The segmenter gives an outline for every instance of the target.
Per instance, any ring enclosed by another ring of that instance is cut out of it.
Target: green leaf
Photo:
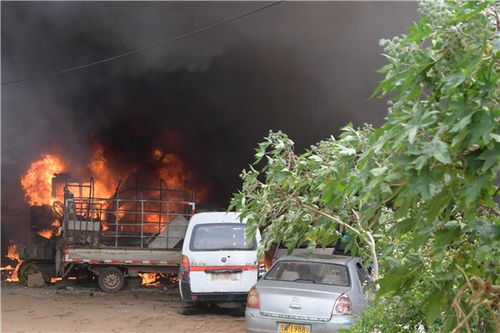
[[[496,38],[493,42],[492,49],[492,53],[496,54],[499,50],[500,52],[500,38]]]
[[[425,207],[426,214],[424,216],[430,221],[434,221],[440,218],[440,214],[444,211],[450,202],[452,197],[450,192],[446,191],[443,191],[432,198],[431,201],[430,199]]]
[[[436,235],[435,241],[437,246],[442,247],[440,246],[445,246],[455,241],[460,239],[461,231],[461,230],[457,223],[454,221],[457,224],[447,226],[446,228],[438,232]]]
[[[387,167],[379,167],[381,168],[377,168],[371,169],[370,173],[375,176],[376,176],[376,177],[384,174],[388,169]]]
[[[476,201],[483,186],[488,180],[488,175],[485,175],[481,177],[472,182],[471,184],[466,187],[465,194],[465,199],[467,204],[469,204]]]
[[[460,72],[460,73],[451,74],[444,79],[445,83],[442,89],[443,92],[446,92],[448,90],[455,88],[459,85],[463,83],[466,78],[466,76],[464,73]]]
[[[410,144],[413,144],[415,142],[415,138],[418,130],[418,127],[416,126],[414,126],[410,128],[408,132],[408,139]]]
[[[398,233],[400,234],[404,234],[410,231],[415,227],[417,220],[414,218],[409,218],[397,223],[397,224],[394,230]]]
[[[440,317],[443,310],[447,305],[447,300],[444,293],[442,289],[434,289],[429,295],[429,296],[426,300],[426,304],[424,311],[427,323],[431,325],[435,322],[438,317]]]
[[[433,156],[439,161],[445,164],[447,164],[451,162],[451,160],[450,156],[448,152],[448,148],[447,144],[439,140],[437,140],[433,143],[434,151]]]
[[[494,166],[497,166],[500,160],[500,144],[496,143],[495,143],[493,149],[487,149],[479,155],[478,159],[484,160],[484,162],[481,168],[481,172],[485,172],[489,169]]]

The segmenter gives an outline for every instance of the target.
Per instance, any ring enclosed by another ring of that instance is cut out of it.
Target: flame
[[[56,199],[52,197],[52,179],[54,174],[63,172],[66,167],[64,162],[57,156],[49,154],[44,154],[40,159],[32,163],[26,174],[21,179],[21,184],[26,193],[26,197],[30,205],[40,205],[47,204],[52,205]]]
[[[154,273],[139,273],[138,276],[140,276],[142,280],[142,286],[149,287],[157,287],[161,285],[168,284],[172,285],[173,284],[175,285],[179,280],[177,275],[176,274]]]
[[[10,265],[0,268],[3,272],[4,270],[9,271],[5,280],[5,281],[10,282],[15,282],[19,281],[18,276],[18,272],[21,265],[23,261],[19,259],[19,257],[18,250],[16,245],[9,245],[8,248],[8,252],[6,256],[9,260],[17,261],[16,267],[14,267]]]
[[[33,161],[25,174],[21,177],[20,182],[29,205],[52,205],[56,201],[63,201],[63,188],[65,184],[64,179],[70,179],[68,183],[75,185],[73,179],[62,177],[52,184],[54,174],[67,172],[68,166],[63,158],[54,154],[42,154],[38,160]],[[156,148],[152,152],[148,163],[153,163],[156,175],[164,180],[168,189],[185,191],[189,193],[196,187],[198,202],[207,196],[210,188],[200,184],[197,174],[193,173],[181,156],[173,153],[167,153],[165,149]],[[95,144],[88,163],[88,170],[94,179],[94,198],[112,198],[120,181],[125,180],[127,175],[135,170],[129,170],[120,172],[113,170],[106,156],[106,149],[100,144]],[[165,216],[165,212],[174,212],[183,211],[184,204],[176,203],[160,204],[159,210],[156,203],[151,206],[146,205],[145,210],[149,212],[142,217],[145,223],[143,231],[147,233],[162,233],[173,220],[173,216]],[[22,263],[19,257],[16,245],[11,245],[8,249],[8,258],[18,263],[14,266],[10,265],[0,269],[9,275],[6,281],[18,281],[18,270]],[[166,197],[152,192],[145,195],[144,199],[177,201],[177,202],[186,200],[183,194],[172,190]],[[61,226],[59,221],[55,220],[49,228],[36,232],[41,236],[49,239],[61,233]],[[144,285],[159,285],[159,280],[165,275],[154,273],[140,273]],[[115,216],[107,212],[109,207],[104,204],[101,211],[105,212],[98,217],[102,224],[102,231],[110,229],[106,222],[112,219],[106,215]],[[119,219],[125,219],[129,218],[123,211],[130,210],[134,211],[138,208],[132,203],[129,210],[125,204],[120,206]],[[77,196],[89,197],[89,186],[80,188],[80,193],[73,193]],[[89,174],[83,175],[82,168],[76,168],[79,178],[88,177]],[[130,226],[128,228],[137,230],[136,226]],[[77,184],[90,185],[86,182]],[[172,142],[174,146],[178,138]]]
[[[162,158],[163,154],[162,150],[160,149],[154,149],[153,154],[154,161],[155,160],[160,160]]]
[[[194,175],[186,166],[182,158],[178,155],[173,153],[164,154],[159,161],[159,167],[157,171],[158,175],[165,181],[169,189],[175,189],[187,191],[189,193],[194,190],[193,186],[196,185],[196,201],[199,202],[208,196],[210,191],[208,187],[199,183]],[[156,158],[157,151],[161,151],[157,149],[153,153]]]
[[[159,171],[160,177],[166,181],[168,188],[175,189],[185,189],[189,183],[190,176],[185,170],[182,159],[178,155],[174,154],[167,154],[161,159],[162,165]]]
[[[117,174],[113,172],[108,166],[107,160],[104,155],[104,150],[102,146],[96,145],[95,151],[92,155],[90,163],[88,165],[94,178],[95,184],[95,196],[101,198],[109,198],[113,196],[115,192],[118,183],[121,177]]]
[[[56,235],[56,236],[60,234],[61,230],[61,225],[59,221],[60,220],[54,220],[50,228],[42,230],[37,232],[37,234],[45,238],[49,239]]]
[[[143,286],[158,286],[159,284],[160,283],[156,281],[160,278],[160,274],[154,273],[139,273],[138,275],[141,277]]]
[[[53,230],[51,229],[43,229],[45,230],[38,231],[37,234],[47,239],[48,239],[52,238],[53,234]]]

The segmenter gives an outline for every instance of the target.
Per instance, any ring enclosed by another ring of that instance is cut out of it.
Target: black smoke
[[[213,208],[225,208],[231,195],[240,185],[238,174],[252,161],[253,149],[269,130],[283,130],[294,139],[299,150],[336,132],[349,121],[359,125],[365,122],[380,124],[385,114],[384,101],[368,100],[380,77],[373,72],[384,63],[377,40],[400,34],[417,17],[415,4],[406,2],[293,2],[281,4],[237,21],[174,43],[125,58],[74,72],[2,87],[2,236],[9,240],[27,221],[24,213],[11,218],[6,207],[23,202],[17,179],[42,152],[57,150],[82,169],[86,168],[93,143],[100,142],[105,146],[105,156],[116,169],[125,169],[135,166],[146,177],[151,167],[151,152],[155,147],[181,156],[197,180],[210,184],[212,191],[204,204]],[[264,5],[258,2],[2,2],[2,82],[84,64],[163,40],[179,34]]]

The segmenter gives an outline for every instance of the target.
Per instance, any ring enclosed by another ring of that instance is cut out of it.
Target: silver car
[[[323,255],[314,255],[294,255],[280,258],[260,280],[253,286],[248,295],[245,315],[246,319],[246,328],[248,332],[300,333],[336,332],[341,328],[349,328],[356,320],[359,314],[365,310],[368,306],[367,298],[363,291],[363,287],[368,281],[368,272],[362,264],[361,259],[347,256]]]

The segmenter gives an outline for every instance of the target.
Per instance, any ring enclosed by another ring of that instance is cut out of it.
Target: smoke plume
[[[203,203],[206,207],[224,209],[231,195],[240,185],[238,174],[252,161],[253,149],[270,129],[284,131],[294,139],[299,150],[335,133],[348,122],[360,125],[365,122],[380,124],[385,114],[384,101],[367,99],[380,78],[373,72],[384,63],[377,40],[400,34],[416,17],[416,4],[405,2],[292,2],[277,5],[256,14],[180,41],[108,63],[69,73],[2,87],[2,240],[16,239],[27,230],[29,215],[18,179],[41,153],[57,153],[69,160],[74,174],[85,174],[90,156],[97,143],[103,146],[103,155],[114,170],[121,171],[133,170],[146,182],[155,177],[153,151],[159,148],[163,156],[177,156],[193,181],[210,190]],[[22,78],[84,64],[163,40],[264,5],[258,2],[2,2],[2,82]]]

